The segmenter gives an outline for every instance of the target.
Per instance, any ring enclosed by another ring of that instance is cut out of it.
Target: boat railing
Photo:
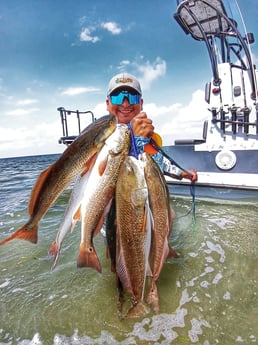
[[[90,121],[93,122],[95,121],[94,115],[92,111],[90,111],[68,110],[63,107],[60,107],[56,109],[60,112],[63,136],[61,137],[60,138],[58,142],[62,144],[68,145],[72,143],[81,132],[82,131],[81,126],[81,115],[88,115],[91,117]],[[77,133],[76,133],[72,135],[69,134],[68,117],[71,115],[76,115],[77,119]]]

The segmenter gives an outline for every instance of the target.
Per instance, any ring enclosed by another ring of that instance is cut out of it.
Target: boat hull
[[[209,197],[226,199],[249,198],[253,198],[258,197],[258,150],[231,150],[227,152],[234,157],[233,167],[231,162],[221,162],[217,159],[222,151],[195,150],[195,145],[173,145],[164,147],[164,149],[169,156],[184,169],[196,169],[198,173],[198,180],[195,184],[195,192],[197,197]],[[190,195],[190,189],[191,183],[186,180],[177,181],[167,177],[167,181],[171,194],[186,195]]]

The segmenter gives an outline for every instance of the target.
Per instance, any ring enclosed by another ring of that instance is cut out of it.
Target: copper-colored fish
[[[172,218],[173,211],[171,210],[169,193],[166,181],[159,167],[150,155],[143,153],[141,158],[144,163],[144,171],[149,193],[149,199],[153,220],[151,243],[151,247],[149,261],[152,274],[151,287],[147,298],[147,302],[152,305],[154,311],[159,313],[159,300],[156,282],[163,267],[164,263],[168,256],[178,257],[177,256],[176,252],[169,246],[168,239],[172,226],[173,216]]]
[[[116,190],[117,231],[116,238],[117,247],[116,260],[116,271],[119,279],[124,289],[132,296],[132,308],[127,312],[127,317],[137,317],[144,314],[148,311],[146,306],[143,301],[144,288],[148,263],[151,229],[149,208],[148,205],[148,191],[141,162],[133,157],[128,156],[122,165],[119,173]]]
[[[130,145],[130,132],[126,124],[118,124],[115,131],[107,140],[104,146],[100,152],[90,175],[81,205],[82,231],[80,248],[77,263],[77,267],[90,267],[94,268],[98,271],[101,271],[101,266],[93,244],[93,237],[100,229],[103,223],[105,213],[107,213],[107,209],[110,205],[115,193],[115,190],[119,169],[122,163],[128,154]]]
[[[73,181],[75,177],[87,171],[91,161],[104,144],[106,139],[110,136],[115,129],[116,125],[116,116],[108,115],[99,119],[87,127],[63,153],[57,161],[41,173],[32,190],[28,210],[30,217],[28,222],[13,234],[1,242],[0,241],[0,246],[12,240],[17,238],[31,241],[33,243],[37,243],[38,233],[38,224],[47,211],[55,201],[62,191]]]

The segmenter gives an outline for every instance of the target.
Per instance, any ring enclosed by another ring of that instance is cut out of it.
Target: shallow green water
[[[191,206],[191,200],[172,198],[171,202],[177,214],[170,241],[181,257],[166,263],[162,271],[158,284],[160,299],[160,315],[151,314],[136,320],[120,320],[117,315],[117,295],[115,277],[110,268],[110,261],[106,257],[106,248],[102,237],[98,236],[94,242],[102,265],[102,274],[90,269],[77,269],[76,265],[80,239],[80,225],[65,238],[60,258],[55,270],[51,271],[52,258],[47,255],[49,247],[55,237],[68,200],[69,192],[65,192],[59,199],[56,205],[49,211],[40,224],[38,245],[34,245],[23,241],[13,241],[0,248],[0,344],[47,344],[124,344],[201,344],[205,345],[258,344],[258,298],[257,294],[258,270],[258,229],[257,220],[258,210],[257,201],[246,203],[196,201],[196,225],[192,221],[192,215],[184,216]],[[0,208],[0,241],[27,221],[27,207],[30,191],[38,173],[51,163],[46,157],[18,161],[1,161],[0,192],[1,201]]]
[[[43,220],[40,229],[39,243],[35,245],[21,241],[14,241],[0,249],[0,299],[1,303],[0,318],[1,322],[0,335],[1,343],[9,344],[33,342],[47,344],[225,344],[258,344],[258,302],[257,289],[258,273],[257,269],[258,257],[258,229],[256,221],[258,209],[255,204],[233,205],[226,203],[197,202],[196,211],[196,226],[192,222],[192,216],[182,217],[190,207],[190,201],[182,199],[172,200],[177,216],[170,242],[180,254],[180,258],[166,263],[161,274],[158,285],[161,311],[159,315],[148,314],[144,319],[130,320],[119,320],[116,307],[117,297],[114,274],[110,270],[110,263],[106,256],[104,243],[101,235],[94,241],[103,267],[102,275],[90,269],[77,269],[76,262],[80,238],[80,230],[79,226],[66,238],[58,265],[54,271],[50,270],[52,259],[46,255],[50,245],[55,236],[67,198],[65,194]],[[3,232],[8,232],[12,223],[15,228],[22,224],[26,216],[25,211],[6,215],[2,225]]]

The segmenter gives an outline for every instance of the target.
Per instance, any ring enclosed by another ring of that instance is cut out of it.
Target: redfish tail
[[[131,307],[128,311],[126,315],[126,318],[136,318],[141,317],[149,313],[149,309],[147,305],[142,301],[139,301],[139,302]]]
[[[61,248],[58,248],[56,241],[53,241],[48,252],[50,255],[54,256],[54,258],[53,262],[51,266],[51,270],[55,270],[53,269],[55,268],[59,257],[60,249]]]
[[[159,313],[159,301],[158,290],[156,284],[157,283],[153,280],[151,284],[151,286],[148,294],[146,298],[146,302],[150,305],[155,313]]]
[[[169,244],[168,248],[169,246],[169,251],[167,257],[168,258],[179,258],[179,255]]]
[[[95,250],[93,246],[89,247],[86,250],[84,246],[81,243],[79,253],[77,260],[77,267],[81,268],[84,267],[90,267],[95,269],[99,272],[101,273],[102,270],[100,262]]]
[[[14,233],[10,236],[8,237],[4,240],[0,242],[0,245],[3,245],[15,239],[20,239],[29,241],[33,243],[37,243],[38,237],[38,226],[36,225],[33,227],[29,228],[27,223],[24,226],[19,229]]]

